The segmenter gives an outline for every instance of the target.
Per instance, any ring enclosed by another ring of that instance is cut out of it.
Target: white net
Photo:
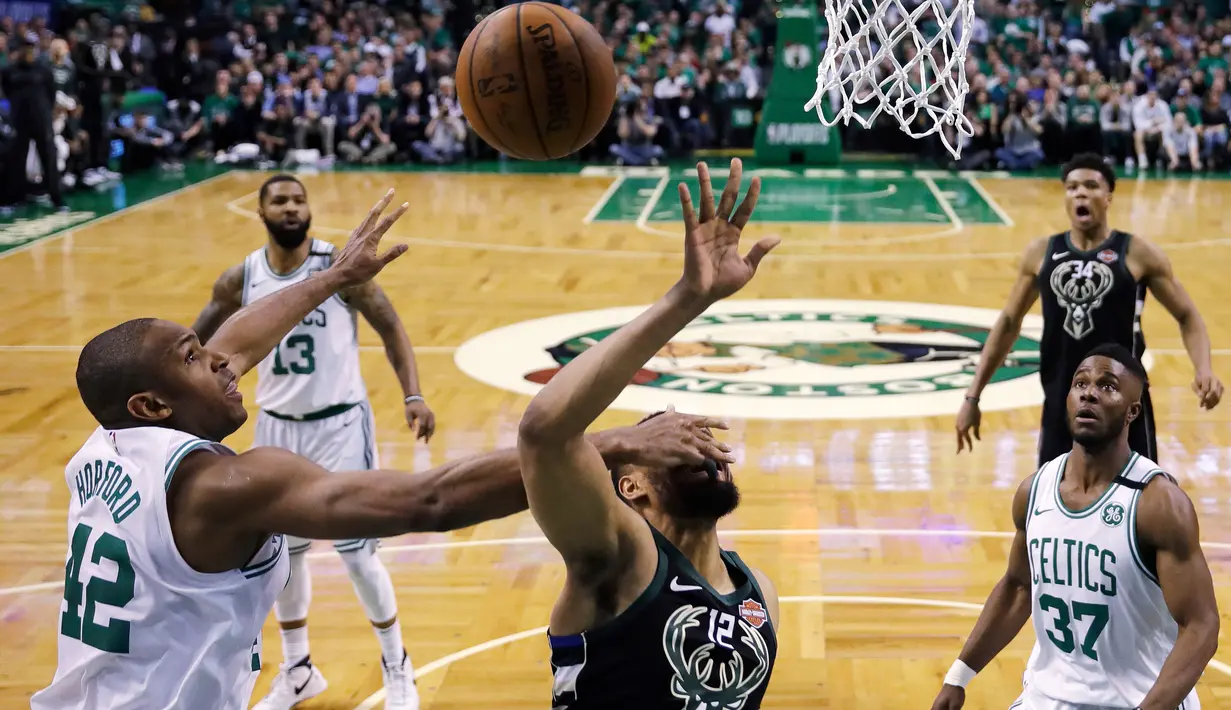
[[[917,139],[936,132],[953,156],[958,159],[963,145],[974,132],[963,111],[968,88],[964,63],[974,17],[974,0],[838,0],[825,0],[828,40],[823,58],[818,68],[817,91],[804,110],[815,110],[823,124],[849,123],[852,118],[868,129],[882,112],[895,118],[905,133]],[[829,100],[832,111],[827,117],[824,103]]]

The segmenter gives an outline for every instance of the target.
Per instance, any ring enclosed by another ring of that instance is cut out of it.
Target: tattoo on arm
[[[194,323],[193,328],[202,344],[206,343],[226,320],[241,308],[244,284],[244,265],[240,264],[225,270],[215,283],[210,301],[201,312]]]

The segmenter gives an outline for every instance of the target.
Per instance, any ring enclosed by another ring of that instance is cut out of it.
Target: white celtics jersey
[[[260,664],[260,634],[264,622],[290,574],[284,537],[271,536],[242,569],[210,574],[195,571],[181,558],[172,535],[165,494],[177,467],[187,453],[203,448],[231,456],[228,448],[173,429],[146,427],[116,430],[96,429],[65,469],[70,496],[64,597],[55,621],[58,637],[58,663],[52,684],[32,697],[31,710],[246,710]]]
[[[1167,475],[1152,461],[1134,453],[1123,471],[1098,500],[1078,512],[1068,509],[1061,499],[1058,488],[1069,458],[1067,453],[1046,464],[1037,474],[1030,494],[1026,529],[1032,579],[1032,620],[1037,640],[1027,666],[1025,681],[1034,690],[1066,704],[1129,708],[1138,706],[1152,687],[1177,637],[1178,628],[1165,603],[1151,560],[1143,560],[1138,548],[1136,506],[1146,483],[1156,475]],[[1181,706],[1186,710],[1196,710],[1199,706],[1195,689]]]
[[[255,401],[261,409],[289,417],[298,417],[318,413],[336,406],[357,404],[366,400],[366,391],[359,364],[356,312],[336,294],[303,319],[259,365]],[[245,305],[306,279],[310,274],[327,268],[333,260],[334,246],[321,240],[313,240],[309,256],[301,266],[290,274],[276,274],[269,265],[264,248],[254,251],[246,258],[242,301]]]

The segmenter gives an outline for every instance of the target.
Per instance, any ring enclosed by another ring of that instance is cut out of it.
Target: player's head
[[[1139,416],[1142,408],[1141,399],[1148,384],[1148,379],[1144,366],[1128,349],[1116,344],[1105,344],[1094,348],[1081,362],[1074,374],[1067,400],[1067,411],[1072,439],[1087,449],[1101,449],[1126,436],[1129,424]]]
[[[686,525],[711,526],[738,507],[740,495],[729,466],[723,462],[707,461],[705,467],[679,467],[671,469],[651,469],[630,465],[611,468],[612,481],[618,495],[629,505],[643,515],[649,510],[658,512]],[[638,425],[664,413],[657,412],[643,419]]]
[[[259,192],[259,214],[267,229],[271,238],[280,246],[287,249],[293,249],[305,242],[311,223],[311,214],[308,204],[306,190],[300,181],[291,175],[279,174],[270,178],[263,183]]]
[[[114,429],[141,426],[163,426],[181,430],[219,442],[240,427],[248,417],[236,385],[236,375],[228,369],[226,356],[202,346],[191,329],[165,320],[143,318],[125,322],[98,335],[89,341],[80,354],[76,372],[76,382],[82,401],[101,426]]]
[[[1116,179],[1114,171],[1099,155],[1092,153],[1080,153],[1062,167],[1062,179],[1065,186],[1066,198],[1066,208],[1072,227],[1079,230],[1096,228],[1106,223],[1106,214],[1114,192]]]

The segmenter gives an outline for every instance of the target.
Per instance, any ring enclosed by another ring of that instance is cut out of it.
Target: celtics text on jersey
[[[57,669],[50,685],[31,698],[31,710],[133,710],[172,707],[188,710],[245,710],[260,667],[261,630],[277,595],[288,581],[289,569],[285,540],[278,534],[270,537],[243,568],[219,573],[198,573],[180,555],[173,538],[166,493],[182,460],[197,450],[233,455],[227,447],[169,428],[147,427],[111,430],[98,427],[65,468],[70,495],[64,595],[55,624],[59,632]]]
[[[357,313],[339,295],[335,295],[316,308],[288,333],[271,353],[259,364],[256,403],[263,410],[291,419],[309,418],[366,401],[366,393],[359,362]],[[245,258],[242,304],[245,305],[307,279],[311,274],[328,268],[334,257],[334,245],[314,238],[305,262],[289,274],[278,274],[269,264],[265,248],[254,251]]]
[[[1100,498],[1082,510],[1070,510],[1059,493],[1069,455],[1065,454],[1046,464],[1036,475],[1029,495],[1026,529],[1032,584],[1032,622],[1037,639],[1029,661],[1025,680],[1033,690],[1053,699],[1074,705],[1135,708],[1154,685],[1179,631],[1167,607],[1151,560],[1141,554],[1136,532],[1136,508],[1142,492],[1153,476],[1166,475],[1154,462],[1134,453],[1121,473],[1109,485]],[[1185,710],[1199,709],[1195,689],[1184,702]]]
[[[595,629],[569,636],[550,636],[554,710],[675,710],[753,710],[760,707],[776,658],[777,640],[763,595],[753,573],[734,551],[720,552],[736,588],[731,594],[719,594],[671,542],[651,527],[658,553],[657,573],[645,591],[620,615]]]

